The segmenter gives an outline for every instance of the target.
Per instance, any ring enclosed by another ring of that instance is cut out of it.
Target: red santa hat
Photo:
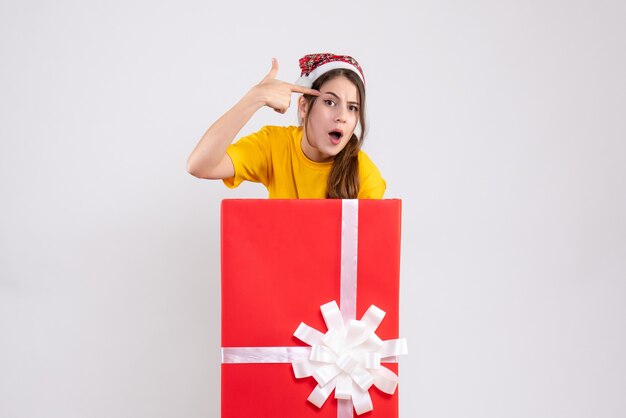
[[[350,70],[356,73],[365,84],[364,76],[361,67],[355,59],[347,55],[337,55],[330,53],[318,53],[316,54],[310,54],[306,55],[299,60],[299,64],[301,71],[301,75],[296,84],[310,88],[317,78],[329,71],[340,68]]]

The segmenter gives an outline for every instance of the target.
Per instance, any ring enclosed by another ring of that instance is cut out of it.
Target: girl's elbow
[[[200,178],[206,178],[200,165],[196,163],[190,158],[187,162],[187,166],[186,168],[188,173],[195,177]]]
[[[188,162],[187,167],[187,172],[196,178],[212,180],[223,178],[219,174],[218,170],[216,168],[208,167],[204,165],[195,164],[191,162]]]
[[[225,156],[221,161],[215,164],[209,163],[211,162],[201,161],[191,158],[187,162],[187,172],[197,178],[215,180],[227,178],[234,176],[234,167],[229,156]]]

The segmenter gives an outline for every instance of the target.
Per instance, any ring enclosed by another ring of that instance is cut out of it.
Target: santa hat
[[[306,55],[299,60],[299,64],[301,71],[301,75],[296,84],[310,88],[318,77],[332,70],[340,68],[350,70],[357,74],[365,85],[365,81],[362,69],[355,59],[346,55],[337,55],[330,53],[319,53],[315,54],[310,54]]]

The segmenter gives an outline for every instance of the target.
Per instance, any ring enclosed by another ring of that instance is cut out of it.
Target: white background
[[[626,5],[622,0],[474,1],[226,2],[194,1],[1,1],[0,14],[0,418],[77,417],[216,417],[219,413],[219,201],[224,198],[267,196],[263,187],[249,183],[232,192],[219,183],[199,180],[185,173],[186,158],[206,128],[269,70],[271,56],[280,59],[279,79],[295,81],[299,56],[325,51],[351,54],[361,62],[367,79],[369,131],[365,148],[389,182],[386,197],[403,198],[401,334],[410,341],[410,355],[401,362],[400,403],[402,417],[525,418],[534,417],[624,417],[626,402]],[[294,109],[285,116],[263,108],[241,133],[252,132],[263,124],[296,124]]]

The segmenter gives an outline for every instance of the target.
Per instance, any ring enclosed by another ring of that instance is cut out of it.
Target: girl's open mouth
[[[332,130],[334,131],[329,132],[329,136],[332,143],[335,144],[335,145],[340,143],[343,136],[343,134],[341,131],[337,130]]]

